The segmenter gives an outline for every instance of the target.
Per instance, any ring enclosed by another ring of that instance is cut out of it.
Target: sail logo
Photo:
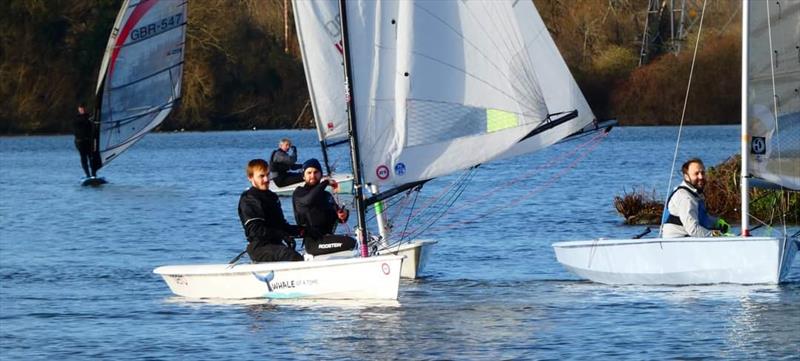
[[[390,174],[389,168],[385,165],[381,165],[376,168],[376,176],[381,180],[385,180],[389,178]]]
[[[390,267],[387,263],[383,263],[381,267],[382,271],[384,274],[385,275],[389,275],[391,272]]]
[[[752,137],[751,144],[751,152],[752,154],[761,155],[765,155],[766,153],[766,138],[764,137]]]
[[[394,168],[395,172],[398,176],[403,176],[406,172],[406,168],[405,164],[401,162],[402,163],[397,163]]]
[[[146,39],[182,25],[181,23],[182,13],[176,14],[157,21],[153,23],[133,29],[130,33],[130,41],[138,41]]]

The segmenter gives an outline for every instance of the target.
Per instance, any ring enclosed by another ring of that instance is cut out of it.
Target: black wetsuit
[[[85,173],[86,177],[96,176],[96,170],[93,159],[94,143],[93,145],[94,133],[94,127],[92,122],[88,113],[80,114],[80,113],[76,115],[73,123],[75,139],[75,145],[79,152],[80,153],[81,165]]]
[[[357,242],[351,237],[333,234],[338,220],[337,212],[338,208],[332,195],[325,190],[329,183],[326,179],[314,186],[304,185],[295,189],[292,199],[295,217],[297,224],[305,228],[305,234],[304,241],[306,252],[313,255],[323,254],[353,249]]]
[[[247,252],[253,262],[292,261],[302,261],[303,257],[299,253],[283,244],[283,240],[299,235],[301,228],[288,224],[284,217],[279,199],[276,194],[268,190],[264,191],[252,187],[241,194],[238,209],[238,213],[248,241]]]
[[[295,146],[291,146],[290,151],[291,155],[279,148],[272,152],[269,163],[270,177],[277,186],[281,187],[303,181],[303,174],[289,171],[294,170],[302,169],[302,164],[296,164],[297,158],[297,151]]]

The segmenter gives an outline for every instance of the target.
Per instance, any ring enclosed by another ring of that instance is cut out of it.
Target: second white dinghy
[[[678,285],[726,283],[747,284],[776,284],[785,280],[798,249],[798,234],[791,235],[784,224],[782,235],[775,237],[750,237],[748,184],[755,179],[759,184],[787,191],[800,191],[800,98],[797,87],[800,82],[800,60],[797,56],[796,41],[799,33],[797,25],[800,18],[800,6],[781,6],[782,1],[744,1],[743,6],[742,59],[741,168],[741,237],[631,239],[560,242],[553,245],[557,260],[568,270],[592,281],[609,284]],[[793,59],[784,61],[779,64],[777,59]]]

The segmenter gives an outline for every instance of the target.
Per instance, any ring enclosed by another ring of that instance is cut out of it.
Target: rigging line
[[[469,219],[458,222],[455,222],[447,227],[441,228],[435,228],[436,231],[440,231],[448,229],[464,223],[473,222],[501,208],[509,208],[514,206],[551,186],[558,180],[569,172],[591,153],[602,141],[608,133],[604,133],[605,135],[601,138],[595,141],[587,152],[582,153],[579,157],[574,160],[562,170],[558,173],[548,178],[547,182],[531,190],[523,196],[516,198],[513,202],[498,205],[482,214],[473,217]]]
[[[778,96],[775,84],[775,63],[777,59],[772,56],[774,52],[772,34],[770,7],[770,2],[765,2],[767,17],[767,30],[769,42],[769,53],[771,77],[771,85],[773,104],[773,116],[775,127],[775,135],[777,148],[778,168],[778,173],[782,175],[785,174],[783,172],[781,158],[781,147],[779,126],[778,117]],[[786,215],[786,209],[782,209],[781,216],[784,230],[784,234],[787,234],[785,213]],[[782,190],[784,189],[783,185],[779,184]],[[783,204],[781,204],[781,208],[785,208]],[[788,203],[786,205],[788,208]]]
[[[459,186],[454,190],[447,193],[450,196],[436,198],[434,204],[422,209],[415,214],[411,214],[407,223],[407,224],[415,222],[418,219],[423,219],[422,224],[433,224],[444,215],[444,214],[461,194],[466,187],[467,182],[472,178],[470,176],[474,174],[473,172],[464,172],[467,176],[453,183]],[[406,235],[405,231],[401,235],[401,239]],[[415,228],[418,229],[422,227],[422,226]]]
[[[571,151],[562,153],[557,157],[552,158],[549,162],[540,165],[524,174],[523,174],[512,179],[489,190],[487,193],[491,194],[508,187],[528,178],[535,173],[543,169],[547,169],[566,158],[570,157],[577,153],[578,151],[592,143],[602,136],[602,134],[595,134],[592,138],[582,143],[577,144],[575,148]],[[466,200],[465,203],[469,203],[469,205],[485,202],[488,198],[479,196],[476,196],[471,199]],[[452,210],[456,211],[466,207],[466,204]]]
[[[680,142],[686,110],[692,81],[693,73],[696,61],[696,57],[701,36],[704,16],[707,0],[704,0],[701,15],[698,32],[691,64],[689,77],[680,121],[676,143],[673,156],[672,165],[669,175],[668,187],[664,201],[665,207],[672,189],[672,183],[674,176],[675,168]],[[659,229],[659,233],[658,238],[662,237],[663,231],[663,219]]]
[[[446,213],[446,212],[455,202],[467,188],[466,184],[458,190],[458,191],[447,205],[447,206],[442,208],[441,212],[435,217],[432,217],[428,224],[423,228],[418,227],[418,232],[412,232],[409,238],[413,238],[425,232],[429,229],[441,219]]]
[[[496,37],[487,36],[487,39],[493,44],[495,49],[499,49],[504,48],[507,55],[502,57],[506,64],[512,64],[513,52],[514,47],[506,41],[514,35],[519,35],[512,31],[511,34],[507,31],[503,31],[492,21],[496,16],[485,16],[490,12],[486,7],[486,3],[479,3],[484,5],[484,10],[480,16],[476,16],[473,10],[467,13],[472,17],[474,22],[480,26],[484,34],[495,34],[501,31],[505,34],[500,37],[503,47],[499,46],[495,40]],[[538,101],[546,107],[541,89],[538,83],[538,77],[534,76],[533,80],[526,71],[523,77],[517,79],[522,86],[524,93],[535,96]],[[528,69],[533,69],[535,76],[535,70],[532,63],[527,55],[529,55],[525,50],[524,54],[527,56],[522,56],[523,62],[527,63]],[[506,79],[513,89],[517,90],[516,81]],[[487,19],[492,23],[488,26],[485,26],[480,19]],[[523,42],[518,42],[519,49],[526,50]],[[489,28],[495,31],[487,30]],[[508,18],[514,18],[513,16]]]
[[[427,203],[423,205],[417,213],[412,216],[415,220],[420,214],[436,205],[440,199],[444,199],[446,194],[451,194],[451,190],[460,187],[460,184],[466,182],[467,179],[471,178],[471,176],[474,172],[476,168],[472,167],[461,174],[456,180],[446,187],[436,195],[430,198],[431,200]]]
[[[422,224],[408,233],[415,236],[420,234],[429,228],[445,215],[445,214],[452,206],[461,195],[467,187],[469,178],[465,178],[463,181],[459,182],[459,186],[453,191],[448,199],[441,201],[442,205],[437,206],[437,208],[431,211],[431,215],[426,217],[426,221],[420,223]],[[474,175],[474,173],[470,173],[470,175]],[[418,217],[413,218],[417,219]]]
[[[410,208],[409,213],[409,215],[405,224],[404,223],[404,228],[402,232],[400,234],[401,236],[397,246],[402,242],[404,238],[403,235],[404,235],[406,231],[411,218],[412,213],[418,197],[416,196],[415,196]],[[417,191],[417,195],[419,194]],[[385,240],[383,241],[387,241],[389,240]]]
[[[467,44],[468,44],[492,66],[497,72],[499,74],[505,78],[506,82],[511,83],[514,81],[508,77],[498,65],[493,62],[491,58],[484,53],[480,48],[466,37],[454,27],[443,19],[427,9],[419,5],[419,3],[415,3],[414,6],[425,12],[430,16],[438,21],[449,29]],[[492,34],[483,27],[482,27],[483,34]],[[491,42],[495,45],[495,49],[500,49],[493,41]],[[481,22],[476,21],[479,26]]]
[[[509,76],[497,65],[477,46],[468,39],[449,24],[439,17],[433,14],[425,8],[415,4],[415,7],[417,7],[429,14],[450,29],[467,44],[468,44],[490,64],[497,70],[496,74],[504,78],[507,84],[514,84],[515,80],[509,78]],[[518,103],[523,104],[528,101],[518,99],[512,95],[505,92],[488,81],[485,80],[472,73],[468,73],[466,70],[445,62],[433,57],[413,50],[412,53],[451,68],[471,77],[476,80],[485,84],[490,87],[495,89],[499,93]],[[484,33],[489,34],[484,27]],[[499,50],[499,48],[495,43],[495,48]]]
[[[539,84],[535,66],[530,55],[527,51],[527,45],[524,40],[520,38],[520,32],[514,31],[513,27],[509,27],[513,22],[498,23],[494,20],[503,18],[514,19],[513,9],[510,7],[504,10],[511,10],[511,14],[505,14],[508,15],[504,17],[498,16],[489,16],[488,20],[493,24],[495,29],[504,29],[505,35],[500,38],[507,40],[511,45],[508,50],[516,50],[515,53],[509,53],[511,59],[507,59],[507,63],[511,63],[516,55],[525,63],[532,72],[535,79],[531,79],[528,72],[524,72],[522,79],[526,80],[528,84],[521,82],[523,86],[527,85],[529,91],[540,98],[546,109],[547,107],[541,88]],[[504,8],[497,7],[498,15]],[[482,3],[485,7],[487,3]],[[549,114],[549,109],[545,111]]]

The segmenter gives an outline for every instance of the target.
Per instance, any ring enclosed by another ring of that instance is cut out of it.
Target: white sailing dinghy
[[[347,101],[354,100],[350,110],[358,137],[353,149],[362,155],[357,162],[363,170],[363,181],[370,192],[368,196],[356,185],[356,208],[373,206],[380,234],[369,248],[379,254],[405,254],[402,277],[417,278],[430,258],[434,240],[404,240],[392,235],[385,216],[383,201],[432,179],[493,160],[536,151],[567,137],[591,128],[594,117],[532,3],[504,1],[460,2],[341,2],[348,13],[341,12],[336,1],[295,1],[293,5],[306,74],[321,143],[333,141],[346,134]],[[352,56],[352,68],[358,70],[347,84],[354,93],[344,93],[343,56],[347,48]],[[353,30],[343,37],[348,26]]]
[[[531,2],[405,2],[339,1],[340,22],[335,15],[322,23],[339,27],[330,28],[340,32],[344,75],[348,138],[351,152],[360,257],[316,257],[308,261],[251,264],[164,266],[156,269],[176,294],[199,298],[396,298],[403,255],[381,255],[376,245],[367,243],[365,208],[432,179],[496,159],[523,143],[530,149],[539,149],[581,131],[593,118],[590,113],[577,116],[585,102]],[[567,89],[563,98],[550,100],[543,89],[559,85],[541,83],[555,72],[561,74],[558,84]],[[409,248],[418,248],[417,267],[401,268],[413,276],[425,262],[430,242],[414,241]],[[329,2],[295,2],[295,6],[320,5],[331,6]],[[373,192],[368,196],[363,193],[368,183]],[[544,137],[547,133],[561,136]],[[388,190],[379,192],[378,185]]]
[[[761,183],[795,191],[800,190],[800,61],[796,47],[800,34],[800,3],[792,1],[745,1],[743,9],[742,54],[742,169],[741,187],[742,209],[742,236],[737,237],[601,240],[561,242],[553,244],[557,260],[567,269],[581,277],[597,282],[611,284],[655,284],[678,285],[727,283],[746,284],[776,284],[785,279],[798,248],[798,238],[787,234],[777,237],[749,237],[748,186],[751,177]]]
[[[95,119],[100,123],[95,143],[99,156],[92,168],[99,169],[106,165],[160,124],[169,114],[180,98],[187,14],[187,1],[125,0],[118,14],[106,47],[99,74],[96,92]],[[105,181],[100,178],[89,178],[83,183],[90,184]]]

